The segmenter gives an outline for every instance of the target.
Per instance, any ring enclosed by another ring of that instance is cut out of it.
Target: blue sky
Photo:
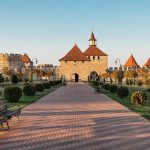
[[[112,67],[116,58],[120,58],[122,65],[132,53],[141,66],[150,56],[150,0],[0,0],[0,52],[15,53],[19,53],[24,54],[25,52],[32,58],[36,57],[40,63],[59,65],[59,61],[58,60],[68,52],[76,42],[80,49],[84,52],[88,47],[88,42],[92,29],[93,28],[97,41],[97,46],[109,55],[109,63]]]

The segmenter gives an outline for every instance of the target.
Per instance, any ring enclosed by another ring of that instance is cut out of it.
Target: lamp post
[[[120,85],[122,89],[122,83],[123,75],[122,66],[119,58],[118,57],[115,61],[116,66],[118,61],[119,63],[119,71],[117,76],[119,84],[120,84]]]
[[[34,81],[33,80],[33,69],[34,59],[36,64],[38,63],[38,62],[37,58],[33,58],[31,62],[30,77],[30,82]]]

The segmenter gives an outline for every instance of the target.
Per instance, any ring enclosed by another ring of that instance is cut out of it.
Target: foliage
[[[45,91],[44,90],[44,85],[39,83],[34,85],[36,86],[35,87],[36,91],[41,92]]]
[[[129,91],[127,87],[120,87],[119,89],[118,87],[117,94],[120,98],[121,98],[125,97],[129,95]]]
[[[17,84],[19,81],[18,77],[16,76],[18,75],[13,74],[11,77],[11,81],[13,84]]]
[[[114,84],[112,84],[112,86],[111,84],[109,88],[110,92],[115,93],[117,92],[118,88],[118,86]]]
[[[35,86],[34,86],[30,84],[26,84],[23,89],[23,91],[24,95],[29,96],[34,96],[36,92]]]
[[[94,86],[98,86],[99,84],[99,82],[97,81],[92,81],[92,83]]]
[[[50,89],[50,87],[51,87],[49,83],[43,83],[45,89]]]
[[[118,72],[117,77],[119,85],[120,84],[122,84],[122,80],[124,77],[124,73],[121,68]]]
[[[4,81],[4,77],[1,73],[0,75],[0,83],[3,83]]]
[[[105,90],[109,90],[110,84],[106,83],[104,85],[103,83],[103,87]]]
[[[5,99],[7,99],[8,102],[18,102],[22,95],[22,89],[18,87],[9,87],[11,86],[7,87],[4,91],[4,95]]]
[[[9,82],[9,79],[7,75],[5,78],[5,82]]]
[[[143,83],[142,80],[138,80],[137,83],[138,86],[142,86]]]
[[[136,92],[134,92],[131,96],[131,100],[133,104],[138,105],[143,105],[145,102],[147,98],[146,94],[144,92],[138,91]]]

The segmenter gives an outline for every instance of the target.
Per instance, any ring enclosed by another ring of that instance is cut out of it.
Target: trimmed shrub
[[[0,83],[3,83],[4,81],[4,77],[1,73],[0,75]]]
[[[8,102],[18,102],[22,95],[22,89],[18,87],[7,87],[6,89],[5,87],[4,94],[5,100],[6,98]]]
[[[11,81],[13,84],[17,84],[19,81],[17,75],[13,74],[11,77]]]
[[[50,86],[52,86],[57,85],[62,83],[62,81],[60,80],[56,80],[52,81],[49,81]]]
[[[94,86],[98,86],[99,84],[99,82],[97,81],[92,81],[92,83]]]
[[[40,84],[35,84],[35,87],[36,91],[41,92],[45,91],[44,90],[44,85],[39,83]]]
[[[117,94],[120,98],[121,98],[125,97],[129,95],[129,91],[127,87],[120,87],[119,89],[118,87]]]
[[[131,102],[136,105],[143,105],[147,99],[147,97],[145,93],[140,91],[136,91],[138,92],[134,92],[131,96]]]
[[[112,86],[111,84],[109,88],[110,92],[115,93],[117,92],[118,88],[118,86],[114,84],[112,84]]]
[[[110,84],[106,83],[104,85],[103,83],[103,87],[105,90],[109,90]]]
[[[34,96],[36,92],[36,90],[34,86],[29,84],[28,84],[24,86],[23,91],[24,95],[29,96]]]
[[[51,87],[49,83],[43,83],[45,89],[50,89],[50,87]]]

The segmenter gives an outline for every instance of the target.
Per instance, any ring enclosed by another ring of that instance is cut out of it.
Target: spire
[[[89,40],[90,42],[90,46],[96,46],[96,43],[95,42],[97,41],[94,35],[93,30],[92,32]]]
[[[128,59],[124,66],[125,67],[138,67],[139,66],[136,61],[132,54],[131,55]]]
[[[149,58],[145,64],[144,65],[144,66],[149,67],[150,67],[150,56]]]

